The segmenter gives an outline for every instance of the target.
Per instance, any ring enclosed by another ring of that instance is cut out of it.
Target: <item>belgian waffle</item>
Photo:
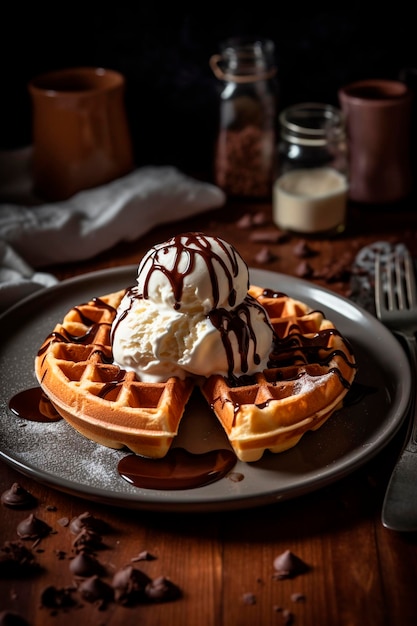
[[[307,305],[286,295],[252,286],[249,291],[267,311],[276,334],[267,369],[251,377],[230,380],[216,374],[204,381],[201,388],[204,395],[223,427],[238,458],[247,462],[259,460],[266,449],[277,453],[295,446],[306,431],[318,429],[340,407],[356,373],[355,361],[350,345],[329,320],[319,311],[310,309]]]
[[[39,383],[58,413],[83,435],[96,442],[112,448],[121,448],[125,446],[134,452],[148,457],[159,458],[165,456],[176,434],[185,407],[194,386],[192,379],[180,380],[172,377],[165,383],[144,383],[139,381],[133,372],[126,372],[113,364],[110,336],[111,325],[125,289],[87,302],[71,309],[44,342],[35,360],[35,370]]]
[[[203,395],[222,425],[238,458],[248,462],[258,460],[266,450],[281,452],[295,445],[306,431],[318,429],[342,403],[356,373],[355,360],[348,343],[320,311],[313,311],[305,304],[285,295],[252,286],[249,291],[267,311],[276,334],[268,368],[252,377],[243,377],[233,380],[217,375],[201,380],[171,378],[165,383],[141,382],[134,372],[127,372],[113,364],[110,329],[125,290],[99,297],[71,309],[43,343],[35,360],[35,370],[39,383],[58,413],[83,435],[100,444],[114,448],[126,447],[139,455],[160,458],[166,455],[176,434],[186,405],[195,385],[199,384]]]

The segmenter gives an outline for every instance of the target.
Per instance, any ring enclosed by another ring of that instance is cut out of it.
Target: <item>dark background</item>
[[[295,102],[320,101],[338,105],[337,89],[345,83],[363,78],[397,78],[403,67],[417,67],[417,27],[412,10],[403,10],[400,3],[377,4],[372,12],[365,3],[345,3],[341,6],[288,1],[284,4],[255,2],[249,9],[238,5],[193,5],[185,9],[175,3],[132,4],[127,8],[115,2],[107,9],[92,6],[87,1],[82,8],[57,2],[47,12],[34,3],[27,7],[17,3],[3,11],[0,55],[3,84],[0,135],[0,150],[6,150],[31,144],[31,109],[26,86],[29,79],[39,73],[62,67],[87,65],[107,67],[121,71],[127,79],[126,104],[137,164],[174,164],[186,171],[203,171],[210,168],[217,120],[219,83],[210,70],[209,59],[224,39],[240,35],[271,38],[275,42],[279,92],[279,110]]]

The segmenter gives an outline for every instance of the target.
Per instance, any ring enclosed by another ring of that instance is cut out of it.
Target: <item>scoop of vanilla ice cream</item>
[[[250,375],[266,367],[273,341],[273,331],[265,311],[248,293],[249,273],[245,261],[231,245],[218,238],[208,237],[199,233],[187,233],[153,247],[145,256],[138,268],[137,285],[128,290],[120,305],[111,331],[114,362],[124,369],[133,370],[144,381],[165,381],[171,376],[182,378],[192,375],[208,377],[213,374],[238,377],[244,374]]]
[[[199,233],[187,233],[173,238],[150,249],[139,265],[137,280],[139,291],[147,299],[151,300],[156,304],[162,304],[185,312],[194,313],[201,311],[206,313],[212,309],[222,307],[229,310],[246,297],[249,286],[249,274],[247,265],[235,248],[220,238],[209,237]]]

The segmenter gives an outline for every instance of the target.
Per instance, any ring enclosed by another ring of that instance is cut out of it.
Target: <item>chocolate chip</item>
[[[45,522],[36,517],[34,514],[30,514],[30,515],[19,523],[17,527],[17,535],[23,539],[39,539],[44,537],[48,535],[52,530],[50,526]]]
[[[93,555],[82,552],[74,557],[71,561],[69,565],[69,569],[75,576],[87,578],[93,575],[101,575],[105,573],[103,567],[97,559]]]
[[[87,528],[83,528],[77,535],[72,543],[72,545],[75,551],[78,552],[88,549],[91,550],[98,549],[103,546],[102,541],[101,535],[92,530]]]
[[[178,586],[176,585],[169,579],[164,576],[160,576],[151,581],[146,587],[145,590],[146,596],[151,600],[157,602],[161,602],[175,600],[181,596],[181,592]]]
[[[275,571],[274,578],[278,579],[293,578],[301,574],[306,572],[310,569],[308,565],[290,551],[290,550],[286,550],[275,558],[273,564]]]
[[[283,623],[288,626],[289,626],[294,623],[294,615],[287,609],[283,609],[282,614],[283,619]]]
[[[251,214],[247,213],[248,214],[244,214],[236,223],[236,226],[240,229],[249,229],[252,225],[252,218]]]
[[[269,248],[265,246],[255,255],[255,261],[261,264],[269,263],[270,262],[274,261],[277,257]]]
[[[79,586],[78,589],[82,598],[88,602],[93,603],[97,602],[100,608],[104,608],[108,602],[113,601],[113,588],[104,581],[99,578],[98,575],[94,575],[84,580]]]
[[[256,603],[256,597],[254,593],[249,592],[244,594],[243,595],[243,600],[244,604],[251,605],[255,605]]]
[[[259,211],[253,215],[253,224],[259,226],[266,224],[268,220],[266,213],[263,211]]]
[[[124,605],[130,605],[142,602],[146,599],[145,589],[148,584],[151,583],[151,578],[141,570],[135,569],[132,565],[128,565],[115,572],[112,582],[112,586],[114,590],[114,598],[117,603]]]
[[[317,255],[318,254],[316,250],[312,249],[308,243],[304,240],[300,240],[294,247],[293,251],[294,255],[300,258],[310,258]]]
[[[299,602],[304,602],[305,600],[305,595],[299,592],[297,592],[291,594],[291,600],[296,603]]]
[[[10,488],[2,493],[1,498],[1,502],[6,506],[12,508],[33,508],[37,503],[37,499],[19,484],[20,483],[14,482]]]
[[[85,528],[98,533],[103,533],[108,532],[108,528],[107,524],[103,521],[95,517],[89,512],[84,512],[77,517],[72,519],[70,523],[70,529],[73,534],[77,535],[81,530]]]
[[[18,614],[14,612],[5,610],[0,612],[0,626],[29,626],[29,624],[23,617]]]
[[[314,270],[308,262],[304,261],[297,266],[297,267],[295,271],[296,275],[302,278],[311,278],[314,274]]]

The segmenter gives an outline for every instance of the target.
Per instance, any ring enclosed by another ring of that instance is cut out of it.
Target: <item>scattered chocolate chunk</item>
[[[314,270],[308,262],[304,261],[297,266],[295,273],[298,276],[302,278],[311,278],[314,274]]]
[[[23,617],[18,614],[14,612],[5,610],[0,612],[0,626],[29,626],[29,624]]]
[[[294,246],[293,251],[294,255],[300,258],[310,258],[315,256],[319,253],[312,248],[305,240],[301,240]]]
[[[80,552],[72,559],[69,565],[69,569],[76,577],[80,577],[87,578],[94,575],[103,575],[105,572],[103,567],[97,559],[92,555],[84,552]]]
[[[20,483],[14,482],[10,488],[2,493],[1,498],[1,502],[6,506],[12,508],[22,508],[20,509],[32,508],[37,505],[37,499],[19,484]]]
[[[92,550],[101,548],[103,546],[102,541],[101,535],[94,531],[87,528],[82,528],[82,530],[77,534],[72,543],[72,545],[75,551],[78,552],[85,550]]]
[[[81,530],[85,528],[92,531],[99,533],[104,533],[108,531],[108,527],[105,522],[97,518],[88,512],[84,512],[77,517],[72,519],[70,523],[70,529],[73,534],[77,535]]]
[[[17,527],[17,535],[23,539],[39,539],[44,537],[48,535],[52,530],[50,526],[45,522],[38,518],[34,514],[30,514],[30,515],[19,523]]]
[[[251,605],[257,604],[256,603],[256,597],[254,593],[249,592],[244,594],[243,595],[243,600],[244,604]]]
[[[241,229],[247,229],[251,227],[252,225],[252,217],[250,213],[246,213],[248,214],[244,214],[236,223],[236,226]]]
[[[151,578],[141,570],[135,569],[132,565],[127,565],[116,572],[113,577],[112,584],[114,591],[114,598],[116,602],[125,606],[136,604],[142,602],[146,599],[145,589],[148,584],[151,583]]]
[[[57,507],[54,505],[47,505],[46,508],[47,511],[51,511],[53,512],[57,511]]]
[[[99,608],[105,608],[106,605],[113,600],[113,591],[112,587],[98,577],[98,575],[93,575],[82,582],[78,588],[81,597],[88,602],[98,604]]]
[[[308,571],[310,569],[308,565],[295,555],[289,550],[286,550],[275,558],[273,564],[275,571],[274,578],[278,579],[293,578]]]
[[[277,259],[277,257],[268,247],[264,246],[255,256],[255,261],[262,264],[271,262]]]
[[[52,585],[47,587],[42,591],[41,596],[41,602],[42,606],[49,608],[69,608],[74,606],[77,604],[72,594],[76,589],[71,587],[59,588]]]
[[[266,213],[263,211],[259,211],[253,215],[253,217],[252,221],[254,225],[260,226],[265,224],[269,221],[268,220]]]
[[[66,557],[66,552],[62,550],[55,550],[55,553],[58,559],[60,560],[64,560]]]
[[[40,570],[39,565],[33,552],[20,541],[6,541],[0,549],[0,578],[9,577],[22,577],[36,573]]]
[[[132,558],[131,560],[132,562],[143,561],[147,561],[156,560],[157,557],[147,551],[141,551],[137,556]]]
[[[289,235],[282,231],[276,229],[272,230],[264,230],[260,231],[258,230],[251,232],[249,236],[249,240],[256,243],[276,243],[278,244],[287,242],[289,239]]]
[[[283,619],[283,623],[287,626],[289,626],[294,623],[294,615],[287,609],[283,609],[282,614]]]
[[[305,595],[299,592],[296,592],[291,594],[291,601],[296,603],[299,602],[304,602],[305,600]]]
[[[162,602],[176,600],[181,596],[181,592],[178,586],[174,584],[171,580],[163,576],[161,576],[156,578],[146,585],[145,592],[148,599],[157,602]]]

